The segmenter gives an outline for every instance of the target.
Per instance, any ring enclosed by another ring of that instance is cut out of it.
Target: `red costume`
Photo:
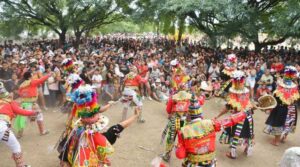
[[[272,68],[275,72],[279,72],[283,71],[284,67],[285,66],[281,63],[274,63],[271,65],[271,70]]]
[[[146,80],[139,75],[128,74],[128,75],[125,80],[124,83],[126,87],[129,86],[127,87],[136,86],[138,87],[140,84],[140,83],[144,83],[148,81]]]
[[[51,75],[46,75],[42,77],[43,78],[32,80],[27,80],[25,81],[21,84],[19,89],[18,92],[22,99],[24,99],[21,101],[24,102],[23,100],[24,100],[27,102],[29,101],[25,100],[27,99],[32,99],[32,101],[30,100],[30,102],[34,102],[36,101],[38,94],[38,86],[47,80],[50,76]]]
[[[176,134],[178,130],[180,130],[181,127],[185,125],[186,120],[185,120],[190,103],[191,94],[185,91],[180,91],[173,96],[172,95],[167,104],[166,110],[169,115],[169,121],[163,132],[162,137],[162,142],[164,139],[166,135],[166,145],[165,152],[163,158],[165,161],[169,161],[170,157],[170,154],[174,146],[174,145],[176,138]]]
[[[8,101],[0,100],[0,118],[4,117],[8,118],[5,120],[10,122],[16,115],[32,116],[36,113],[30,110],[25,110],[21,108],[20,107],[18,103],[14,101]]]
[[[22,156],[21,147],[11,128],[11,123],[13,118],[17,115],[31,116],[35,115],[35,112],[29,110],[25,110],[21,108],[17,102],[10,100],[9,95],[9,94],[4,87],[3,83],[0,82],[0,142],[5,144],[9,147],[13,154],[12,153],[12,157],[16,163],[16,167],[25,167]]]
[[[176,152],[177,158],[181,159],[185,159],[182,165],[184,167],[188,166],[193,167],[211,165],[215,164],[215,148],[216,132],[218,132],[223,128],[230,127],[242,121],[246,118],[246,113],[242,112],[235,114],[226,119],[220,121],[216,120],[207,120],[209,119],[203,120],[201,118],[201,112],[199,103],[195,100],[191,100],[191,104],[189,108],[189,113],[192,120],[182,127],[178,133],[178,146]]]

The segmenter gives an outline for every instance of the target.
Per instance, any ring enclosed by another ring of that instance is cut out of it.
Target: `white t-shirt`
[[[249,75],[246,80],[246,86],[249,86],[250,88],[254,88],[256,82],[255,77],[252,77]]]
[[[101,87],[101,83],[103,79],[101,75],[99,74],[97,75],[93,75],[92,77],[93,85],[97,87],[97,88]]]

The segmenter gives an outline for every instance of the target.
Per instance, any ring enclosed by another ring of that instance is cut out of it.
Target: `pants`
[[[49,97],[49,102],[48,106],[51,107],[55,107],[58,97],[58,95],[59,91],[57,90],[49,90],[49,94],[50,92]]]
[[[10,149],[12,152],[13,153],[20,153],[21,151],[21,147],[17,139],[14,134],[10,129],[8,123],[6,121],[0,120],[0,142],[4,142]]]

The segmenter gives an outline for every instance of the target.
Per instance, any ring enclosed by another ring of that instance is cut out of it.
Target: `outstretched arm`
[[[38,79],[34,80],[32,80],[31,84],[35,86],[39,85],[45,82],[51,75],[52,74],[48,74]]]
[[[112,105],[113,104],[110,103],[106,104],[106,105],[101,107],[100,109],[100,113],[102,113],[108,110]]]
[[[214,122],[214,127],[216,132],[220,131],[222,127],[225,128],[233,126],[239,123],[240,122],[244,121],[244,120],[246,117],[246,113],[244,112],[240,112],[235,114],[234,114],[227,118],[220,120],[213,120]]]
[[[139,114],[140,114],[140,110],[142,110],[138,107],[136,107],[135,110],[135,114],[129,118],[119,124],[124,128],[127,128],[129,126],[137,119]]]
[[[12,103],[11,101],[11,105],[13,112],[19,115],[28,116],[33,116],[37,113],[31,110],[25,110],[20,107],[18,103],[13,101]]]

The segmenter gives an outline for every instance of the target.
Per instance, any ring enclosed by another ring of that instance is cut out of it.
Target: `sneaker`
[[[151,101],[153,100],[149,95],[148,99]]]
[[[145,98],[146,97],[142,96],[142,100],[145,100]]]

